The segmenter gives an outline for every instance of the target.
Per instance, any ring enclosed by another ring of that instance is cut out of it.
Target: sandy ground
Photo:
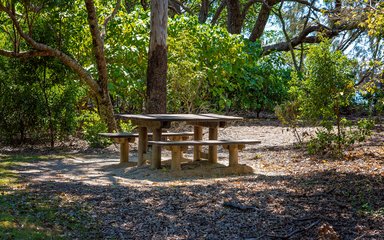
[[[106,149],[93,149],[90,151],[83,151],[63,152],[62,155],[52,155],[51,161],[42,161],[38,163],[26,163],[23,169],[19,169],[20,172],[33,176],[33,181],[40,181],[47,178],[54,180],[82,181],[84,183],[94,185],[108,185],[113,184],[136,183],[141,184],[145,183],[160,182],[165,180],[178,179],[183,178],[183,174],[175,176],[169,170],[170,152],[166,150],[162,150],[163,156],[162,169],[158,170],[151,170],[149,166],[137,167],[137,142],[130,145],[131,149],[129,163],[125,164],[119,164],[119,145],[112,145]],[[266,171],[261,167],[262,159],[266,161],[273,158],[282,157],[287,161],[291,161],[291,149],[296,142],[296,140],[293,135],[287,128],[279,126],[277,122],[273,120],[265,120],[258,122],[254,121],[250,127],[248,122],[242,122],[241,125],[231,126],[219,130],[219,139],[256,139],[261,141],[261,144],[253,145],[248,145],[244,150],[239,152],[239,163],[250,166],[255,174],[261,174],[274,175],[283,173]],[[203,162],[195,164],[184,164],[182,168],[186,171],[185,177],[218,177],[216,176],[209,176],[210,172],[203,172],[208,166]],[[223,149],[219,145],[218,154],[218,168],[223,167],[228,165],[228,151]],[[189,149],[183,156],[192,160],[193,154],[192,149]],[[203,138],[207,138],[208,130],[204,128]],[[308,128],[300,130],[303,132],[313,130]],[[189,171],[198,168],[198,172],[194,171]]]
[[[239,154],[240,164],[245,164],[253,169],[253,174],[224,176],[203,171],[205,167],[204,162],[183,164],[183,175],[174,175],[165,161],[162,169],[152,170],[148,166],[136,167],[137,155],[137,145],[132,143],[129,164],[119,164],[118,146],[113,145],[105,149],[87,149],[83,147],[40,153],[32,149],[20,152],[3,149],[2,154],[27,154],[41,155],[40,160],[23,162],[15,169],[28,183],[30,189],[47,194],[71,196],[78,202],[92,206],[94,214],[102,226],[100,230],[104,239],[384,239],[384,158],[383,135],[380,129],[368,142],[356,146],[342,159],[327,159],[310,156],[302,149],[295,147],[296,141],[292,133],[273,120],[251,120],[236,123],[219,131],[219,139],[261,139],[261,144],[248,146]],[[221,168],[228,165],[228,152],[219,147],[219,163],[213,167]],[[314,129],[304,128],[300,132],[311,133]],[[163,151],[165,160],[170,157],[170,152]],[[192,157],[192,150],[188,150],[185,157]],[[363,211],[367,205],[371,212],[367,213]]]

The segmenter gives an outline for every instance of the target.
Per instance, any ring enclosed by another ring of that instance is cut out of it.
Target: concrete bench
[[[104,137],[108,137],[114,140],[115,142],[120,144],[120,162],[123,163],[129,162],[129,143],[134,143],[135,139],[139,137],[139,133],[120,132],[118,133],[99,133],[100,136]],[[193,136],[193,132],[163,132],[162,135],[163,136],[175,141],[187,140],[190,136]],[[152,137],[152,133],[148,133],[148,137]]]
[[[164,146],[170,147],[172,152],[172,156],[171,169],[174,170],[181,170],[181,166],[182,148],[185,146],[216,146],[221,145],[225,149],[229,150],[229,166],[234,166],[238,165],[238,151],[243,149],[246,144],[259,144],[262,142],[258,140],[252,140],[246,139],[248,140],[203,140],[195,141],[197,140],[177,141],[148,141],[148,145],[157,145],[161,147]]]

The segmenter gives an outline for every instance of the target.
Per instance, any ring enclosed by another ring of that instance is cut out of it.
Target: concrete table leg
[[[181,157],[182,159],[181,147],[179,146],[173,146],[172,148],[172,152],[171,169],[173,171],[180,171],[181,169]]]
[[[152,161],[151,166],[153,169],[157,169],[161,168],[161,146],[157,145],[152,145]],[[162,133],[162,129],[160,128],[154,128],[153,131],[153,141],[160,141],[161,139]]]
[[[194,126],[194,140],[198,140],[196,141],[202,140],[202,127],[200,126]],[[194,161],[202,159],[201,158],[202,146],[194,146],[194,155],[193,159]]]
[[[128,163],[129,161],[129,142],[126,140],[120,142],[120,163]]]
[[[138,151],[138,166],[140,166],[144,164],[146,159],[144,159],[144,154],[145,154],[147,149],[148,135],[147,128],[145,127],[139,127],[139,134]]]
[[[217,163],[217,146],[209,146],[209,150],[208,152],[209,156],[208,157],[208,161],[211,163]],[[217,140],[218,138],[218,127],[210,127],[209,130],[209,140]]]
[[[236,145],[231,145],[228,147],[229,153],[229,166],[237,166],[238,164],[238,146]]]

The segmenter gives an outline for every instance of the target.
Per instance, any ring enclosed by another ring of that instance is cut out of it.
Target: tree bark
[[[227,0],[227,7],[228,11],[227,16],[227,29],[229,33],[236,34],[240,34],[241,32],[243,21],[242,15],[241,12],[241,6],[239,0]]]
[[[199,14],[198,19],[199,22],[201,23],[205,23],[208,17],[210,1],[208,0],[202,0],[202,1]]]
[[[99,95],[100,99],[99,104],[100,104],[99,108],[100,114],[103,119],[107,124],[109,132],[113,132],[117,130],[116,122],[114,118],[113,107],[109,94],[108,85],[108,76],[107,67],[104,50],[104,44],[98,24],[98,20],[93,0],[85,0],[88,17],[88,22],[92,38],[93,52],[95,56],[98,73],[98,84],[100,87]]]
[[[275,4],[276,4],[277,0],[271,0],[263,2],[263,3],[257,18],[256,22],[249,38],[249,40],[254,42],[255,41],[260,38],[264,31],[264,30],[269,18],[272,6]]]
[[[167,90],[166,86],[167,64],[167,47],[166,43],[167,37],[168,4],[168,0],[152,0],[151,3],[150,43],[148,57],[147,80],[147,104],[146,113],[166,113],[166,100]]]

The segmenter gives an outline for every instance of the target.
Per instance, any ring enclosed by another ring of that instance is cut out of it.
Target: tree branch
[[[265,46],[263,48],[263,55],[268,54],[272,51],[289,51],[290,49],[289,45],[291,44],[293,48],[302,43],[317,43],[321,42],[321,38],[318,36],[307,36],[314,32],[322,32],[322,36],[327,38],[331,38],[337,36],[341,32],[347,30],[359,29],[359,25],[356,21],[356,23],[344,24],[337,26],[332,29],[322,24],[309,26],[301,32],[298,36],[293,38],[288,42],[283,42]]]
[[[0,1],[0,12],[5,12],[9,17],[12,21],[17,31],[24,40],[33,48],[41,52],[50,52],[51,56],[53,56],[57,58],[79,75],[82,80],[89,86],[92,93],[95,94],[99,94],[100,88],[97,83],[90,75],[77,61],[73,59],[69,56],[62,52],[47,45],[37,42],[28,35],[24,33],[19,23],[16,18],[16,16],[12,14],[11,10],[7,8]]]
[[[104,51],[104,42],[101,36],[99,29],[97,15],[93,0],[85,0],[86,7],[88,16],[88,22],[91,34],[92,40],[93,51],[95,56],[98,73],[98,81],[101,86],[101,90],[104,91],[107,87],[107,83],[108,79],[107,72],[106,61]]]
[[[209,11],[210,1],[208,0],[202,0],[201,3],[198,19],[199,21],[199,23],[205,23],[207,19]]]
[[[285,1],[281,1],[280,6],[277,13],[275,13],[278,17],[282,25],[282,29],[285,37],[288,43],[289,50],[291,54],[291,55],[296,71],[299,71],[299,66],[297,62],[296,57],[293,46],[292,46],[290,37],[289,36],[286,30],[286,27],[284,19],[282,15],[281,9],[282,9],[284,2]]]
[[[55,56],[49,51],[35,51],[21,52],[19,53],[11,51],[8,51],[0,49],[0,55],[7,57],[18,58],[23,58],[38,57]]]
[[[101,38],[103,41],[103,43],[105,38],[108,22],[109,24],[109,21],[115,17],[117,13],[121,6],[121,0],[117,0],[115,7],[110,16],[107,17],[104,21],[101,31]]]
[[[250,8],[254,3],[259,2],[261,1],[255,0],[249,0],[243,7],[242,16],[243,20],[246,16],[246,15],[248,12]]]
[[[345,41],[344,42],[340,42],[340,45],[338,46],[338,50],[344,51],[345,50],[360,36],[363,32],[363,31],[359,29],[359,30],[352,32],[351,36]]]
[[[268,21],[272,7],[278,2],[275,0],[264,0],[263,3],[257,18],[256,22],[249,38],[249,40],[254,42],[255,41],[259,38],[260,38],[264,31],[266,25]]]
[[[187,13],[192,14],[193,14],[193,12],[190,8],[186,6],[181,2],[177,0],[170,0],[172,1],[179,5],[180,7],[184,9]]]
[[[227,4],[227,0],[222,0],[221,3],[215,13],[211,21],[211,24],[214,25],[216,24],[219,17],[220,17],[221,13],[226,6]]]

